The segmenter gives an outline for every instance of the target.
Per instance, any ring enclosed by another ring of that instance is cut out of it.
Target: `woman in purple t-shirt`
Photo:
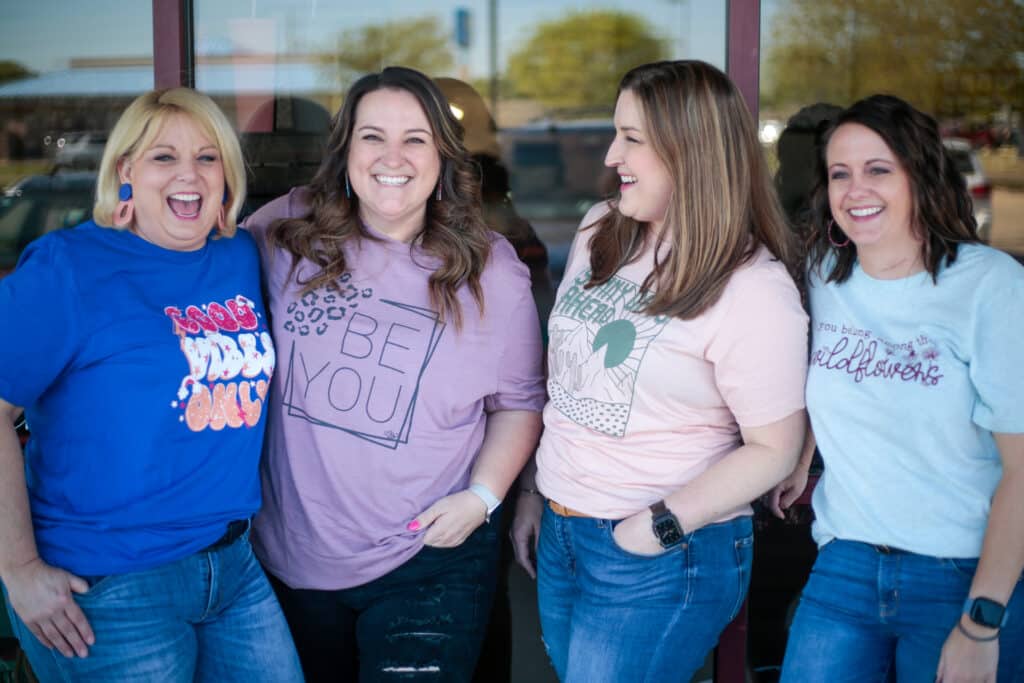
[[[267,449],[263,467],[265,502],[255,525],[257,553],[270,574],[294,635],[308,681],[351,679],[406,672],[462,682],[471,678],[493,597],[498,547],[498,522],[492,514],[537,442],[544,398],[539,327],[528,272],[506,240],[488,231],[480,213],[479,190],[462,141],[462,129],[434,82],[416,71],[392,66],[356,81],[334,123],[326,157],[312,183],[266,205],[246,222],[261,248],[280,371],[271,393]]]

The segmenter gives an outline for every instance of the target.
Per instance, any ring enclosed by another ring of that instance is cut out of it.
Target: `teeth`
[[[625,184],[632,184],[637,182],[637,177],[630,175],[620,175],[621,182]]]
[[[882,211],[882,207],[870,207],[866,208],[849,209],[849,213],[856,217],[865,217],[869,216],[874,215]]]
[[[200,195],[197,193],[177,193],[170,195],[170,198],[181,201],[196,201],[200,199]]]
[[[393,186],[400,186],[406,184],[411,178],[407,176],[397,176],[375,175],[376,180],[382,184]]]

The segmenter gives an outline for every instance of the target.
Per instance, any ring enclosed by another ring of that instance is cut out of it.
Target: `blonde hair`
[[[686,320],[699,316],[718,300],[733,271],[751,259],[759,245],[763,245],[793,272],[798,257],[795,240],[784,219],[758,140],[756,127],[740,93],[724,73],[707,63],[693,60],[659,62],[636,67],[623,77],[618,93],[629,91],[639,100],[653,148],[675,181],[660,239],[670,247],[662,258],[657,250],[654,268],[643,283],[643,290],[652,294],[643,311],[650,315],[668,315]],[[651,226],[620,214],[613,199],[613,209],[595,224],[590,243],[592,274],[588,287],[599,285],[611,278],[622,266],[637,259],[643,252]]]
[[[225,224],[220,233],[228,238],[235,233],[238,214],[245,200],[246,190],[246,176],[244,162],[237,136],[221,109],[206,95],[189,88],[178,87],[151,91],[136,98],[123,113],[110,134],[100,165],[97,182],[96,201],[93,208],[94,222],[104,226],[113,226],[113,215],[119,201],[118,193],[121,182],[118,172],[121,161],[133,158],[151,145],[167,120],[176,115],[184,115],[201,129],[216,146],[222,159],[227,200],[225,204]]]

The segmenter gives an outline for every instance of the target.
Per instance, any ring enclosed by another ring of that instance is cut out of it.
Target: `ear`
[[[131,165],[128,159],[124,157],[117,162],[117,171],[120,183],[130,182]]]

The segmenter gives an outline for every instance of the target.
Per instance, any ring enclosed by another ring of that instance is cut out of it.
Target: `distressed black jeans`
[[[500,519],[496,515],[456,548],[424,548],[406,563],[378,579],[356,587],[332,591],[290,588],[271,574],[270,579],[290,627],[306,679],[309,683],[422,681],[471,682],[494,596],[499,548]]]

